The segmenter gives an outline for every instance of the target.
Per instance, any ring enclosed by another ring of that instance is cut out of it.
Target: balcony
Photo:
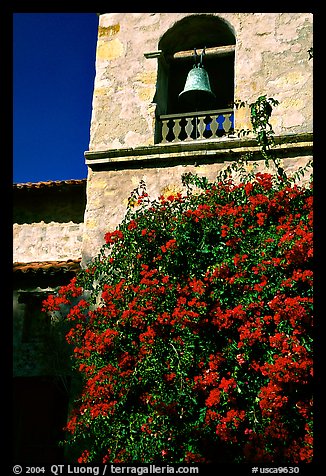
[[[217,110],[194,112],[158,116],[161,123],[161,138],[160,143],[164,144],[167,143],[196,141],[206,139],[217,139],[233,132],[234,130],[234,114],[233,109],[223,109]]]

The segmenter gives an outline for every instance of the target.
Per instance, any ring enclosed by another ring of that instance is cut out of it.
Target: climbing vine
[[[105,233],[105,242],[98,255],[69,285],[61,288],[44,302],[44,310],[62,318],[67,326],[66,338],[72,349],[72,365],[82,378],[82,386],[66,426],[65,444],[75,449],[77,462],[199,463],[234,462],[293,464],[312,461],[312,386],[313,382],[312,339],[313,302],[312,241],[312,185],[300,186],[282,174],[260,173],[244,174],[236,184],[229,174],[239,168],[231,167],[224,176],[221,172],[215,181],[192,174],[183,175],[184,192],[150,200],[144,181],[130,195],[126,216],[115,230]],[[267,126],[272,108],[278,103],[262,96],[252,107],[252,124],[267,157],[271,146],[271,129]]]

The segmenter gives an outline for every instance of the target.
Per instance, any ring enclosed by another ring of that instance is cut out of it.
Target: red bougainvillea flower
[[[66,426],[66,445],[73,447],[78,463],[184,463],[225,462],[291,466],[312,461],[313,455],[313,356],[312,187],[300,186],[271,174],[259,173],[236,184],[229,178],[218,178],[213,184],[198,176],[187,177],[188,190],[186,194],[175,194],[150,202],[143,183],[135,201],[139,206],[130,206],[124,219],[116,230],[106,233],[103,247],[97,257],[68,284],[49,296],[43,305],[44,310],[52,314],[65,335],[80,388]]]

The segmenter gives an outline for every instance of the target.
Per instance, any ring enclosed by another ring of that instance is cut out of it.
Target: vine
[[[256,98],[258,99],[248,105],[246,101],[240,100],[235,101],[233,105],[237,109],[250,106],[250,120],[252,125],[252,129],[242,129],[237,132],[238,137],[242,137],[247,136],[252,133],[254,134],[260,149],[262,155],[265,160],[265,166],[270,169],[270,161],[274,164],[278,177],[283,181],[293,183],[300,180],[312,167],[312,160],[309,160],[305,166],[300,166],[289,178],[281,165],[281,160],[275,156],[273,149],[275,144],[274,137],[274,131],[270,122],[273,110],[273,108],[279,105],[279,100],[263,95]],[[239,178],[243,179],[247,176],[253,178],[254,173],[249,171],[247,167],[249,160],[253,159],[253,152],[248,152],[238,160],[229,165],[219,172],[217,178],[223,180],[235,173],[239,174]],[[183,182],[189,186],[191,181],[190,177],[192,174],[187,174]],[[199,188],[205,184],[200,184],[200,179],[194,179],[193,186],[197,181]],[[255,161],[254,166],[259,165]]]
[[[312,461],[312,306],[313,302],[312,279],[312,184],[308,187],[294,185],[280,170],[280,164],[272,155],[273,131],[269,121],[277,100],[262,95],[250,106],[252,127],[268,167],[271,159],[277,167],[278,174],[248,173],[245,166],[251,157],[247,155],[220,172],[214,182],[194,174],[183,174],[182,181],[188,191],[150,201],[144,180],[131,192],[125,217],[116,230],[105,233],[105,243],[96,258],[79,275],[44,302],[45,312],[63,314],[67,341],[72,347],[73,366],[82,380],[81,390],[67,423],[64,444],[76,451],[77,462],[158,463],[246,462],[268,464],[294,464]],[[230,175],[237,171],[242,179],[236,185]],[[192,184],[201,189],[202,193],[192,193]],[[297,172],[300,176],[308,165]]]

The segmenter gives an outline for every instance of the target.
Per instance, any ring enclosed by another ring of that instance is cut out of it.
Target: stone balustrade
[[[194,112],[165,115],[161,115],[159,119],[162,125],[161,131],[162,137],[160,143],[164,143],[184,141],[184,142],[196,140],[209,139],[216,139],[234,131],[234,114],[233,109],[220,109],[222,110],[217,110]]]

